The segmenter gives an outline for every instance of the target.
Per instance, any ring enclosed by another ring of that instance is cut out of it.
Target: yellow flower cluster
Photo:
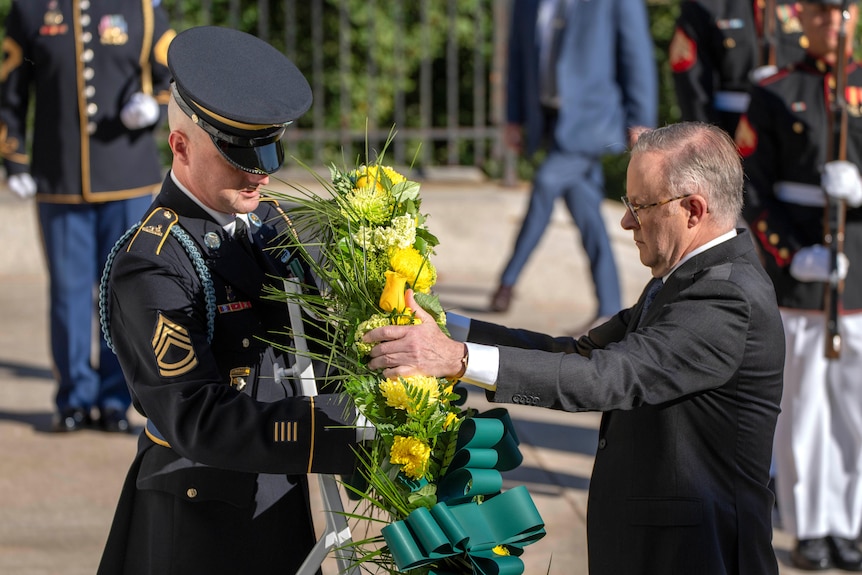
[[[439,380],[435,377],[415,375],[406,377],[401,377],[395,380],[389,379],[382,380],[379,386],[388,406],[404,410],[413,414],[420,405],[410,396],[418,397],[418,391],[427,394],[427,403],[431,405],[436,404],[439,399],[441,393]]]
[[[394,272],[407,279],[408,282],[412,284],[414,290],[424,293],[428,293],[436,281],[436,270],[429,260],[412,247],[404,249],[400,249],[394,252],[390,258],[390,266]]]
[[[391,207],[391,195],[380,186],[368,186],[364,187],[357,187],[346,196],[348,208],[342,210],[345,216],[352,220],[359,221],[367,221],[371,223],[378,224],[386,222],[390,215]]]
[[[384,189],[384,177],[387,179],[389,184],[394,185],[406,180],[405,177],[393,169],[387,166],[372,165],[370,166],[362,166],[357,169],[356,188],[363,188],[373,187],[382,190]]]
[[[404,473],[412,479],[417,480],[421,479],[425,474],[430,456],[431,450],[429,446],[424,442],[413,437],[395,436],[390,453],[390,459],[392,463],[401,465]]]

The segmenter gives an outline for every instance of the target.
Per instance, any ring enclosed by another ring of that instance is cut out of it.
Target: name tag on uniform
[[[743,29],[744,23],[742,19],[734,18],[732,19],[721,19],[716,21],[716,25],[718,29],[723,30]]]

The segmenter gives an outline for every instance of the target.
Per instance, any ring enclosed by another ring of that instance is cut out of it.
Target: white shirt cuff
[[[468,351],[469,359],[465,373],[460,380],[492,391],[496,390],[496,384],[499,368],[499,352],[498,347],[466,342],[469,332],[471,322],[471,318],[447,311],[446,318],[446,325],[452,339],[466,343]]]
[[[497,347],[474,343],[466,342],[469,358],[466,370],[460,380],[483,388],[492,391],[496,390],[496,384],[499,368],[499,351]]]

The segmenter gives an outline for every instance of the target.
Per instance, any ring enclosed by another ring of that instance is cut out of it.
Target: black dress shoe
[[[67,408],[55,414],[52,427],[53,431],[58,432],[72,432],[81,430],[91,425],[92,421],[88,412],[82,409],[76,408]]]
[[[111,433],[131,433],[131,427],[126,415],[123,411],[115,409],[107,409],[100,412],[99,426],[103,431]]]
[[[797,568],[803,570],[825,570],[829,569],[833,566],[831,556],[830,545],[825,538],[799,540],[795,548],[791,551],[790,558],[793,565]]]
[[[491,311],[500,313],[508,311],[510,306],[513,294],[513,287],[511,286],[500,285],[495,293],[492,297],[490,307]]]
[[[862,553],[854,540],[830,536],[828,540],[831,553],[831,558],[833,563],[836,568],[847,571],[858,572],[862,571]]]

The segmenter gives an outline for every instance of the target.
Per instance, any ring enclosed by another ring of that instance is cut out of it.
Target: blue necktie
[[[642,322],[649,308],[653,302],[657,294],[663,286],[663,282],[661,278],[654,278],[648,285],[639,321],[639,323]]]

